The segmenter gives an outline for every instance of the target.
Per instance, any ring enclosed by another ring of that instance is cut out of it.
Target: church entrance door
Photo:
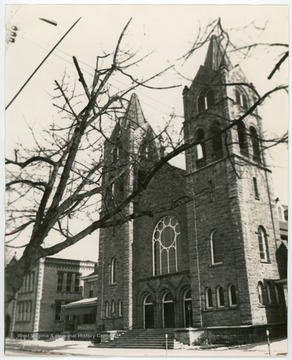
[[[144,327],[145,329],[150,328],[154,328],[154,306],[152,300],[152,299],[149,294],[148,296],[145,297],[144,302]]]
[[[166,328],[171,328],[175,327],[174,307],[174,304],[172,295],[170,293],[166,293],[163,298],[163,327]]]

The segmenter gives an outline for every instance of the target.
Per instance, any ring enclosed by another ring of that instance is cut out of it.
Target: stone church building
[[[285,325],[287,318],[285,300],[281,285],[276,254],[280,237],[271,177],[262,149],[263,129],[264,122],[253,107],[257,100],[255,89],[238,66],[233,66],[218,38],[214,35],[210,41],[204,63],[199,69],[191,85],[183,89],[184,119],[183,127],[185,144],[198,144],[186,149],[186,171],[166,163],[158,170],[145,191],[139,194],[114,216],[112,225],[100,230],[99,251],[97,317],[97,328],[104,330],[167,328],[219,329],[228,333],[245,329],[251,332],[268,328],[275,331]],[[111,214],[111,210],[148,183],[147,174],[164,155],[163,146],[145,118],[137,96],[133,93],[125,114],[116,125],[104,149],[105,168],[103,182],[108,185],[103,195],[103,214]],[[250,108],[248,116],[240,118]]]

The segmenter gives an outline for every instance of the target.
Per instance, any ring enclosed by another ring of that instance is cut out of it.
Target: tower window
[[[224,291],[222,286],[218,286],[216,290],[217,301],[217,305],[219,309],[220,308],[224,307]]]
[[[238,138],[239,143],[240,153],[245,156],[248,156],[248,146],[247,139],[246,130],[245,126],[243,122],[239,122],[237,126]]]
[[[115,313],[115,304],[114,300],[112,300],[111,305],[111,311],[112,317]]]
[[[268,262],[269,260],[269,252],[268,248],[267,235],[265,229],[261,226],[259,226],[257,235],[258,235],[259,250],[260,254],[260,258],[262,262]]]
[[[236,306],[237,304],[237,302],[236,289],[234,285],[230,285],[228,288],[228,292],[229,302],[230,306]]]
[[[253,156],[253,160],[259,162],[261,162],[260,151],[260,147],[258,135],[256,130],[254,127],[250,127],[250,133],[252,144]]]
[[[254,193],[255,199],[259,200],[260,199],[259,194],[258,188],[257,181],[256,177],[253,177],[253,183]]]
[[[205,290],[205,294],[206,308],[209,309],[213,307],[212,291],[211,288],[206,288]]]
[[[220,123],[214,122],[211,127],[210,130],[210,134],[212,137],[212,147],[213,151],[212,154],[212,158],[216,160],[217,159],[221,158],[223,155],[223,150],[222,141],[221,130],[219,124]]]
[[[223,262],[222,245],[221,239],[216,230],[213,230],[211,233],[210,237],[211,257],[211,261],[213,265],[220,264]]]
[[[205,144],[203,143],[196,145],[196,168],[200,168],[204,166],[205,164]],[[198,129],[196,132],[195,136],[195,140],[198,142],[202,142],[204,139],[204,133],[203,129]]]
[[[115,284],[116,282],[116,258],[114,258],[116,257],[112,258],[111,262],[110,271],[110,282],[111,284]]]
[[[178,221],[174,217],[170,216],[166,216],[159,221],[155,227],[152,238],[153,246],[153,276],[177,272],[178,270],[178,256],[177,251],[178,243],[180,236],[180,227]]]
[[[245,94],[241,90],[237,89],[236,90],[235,92],[236,96],[236,102],[241,106],[246,109],[247,109],[248,105],[247,104],[247,98]]]
[[[201,94],[198,99],[198,111],[201,112],[208,109],[209,108],[214,105],[214,95],[213,90],[209,90],[204,90]]]

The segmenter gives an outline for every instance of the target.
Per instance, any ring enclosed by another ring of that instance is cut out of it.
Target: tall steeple
[[[223,36],[220,36],[212,35],[210,41],[207,53],[204,64],[204,67],[206,67],[215,71],[217,71],[223,66],[227,67],[229,71],[232,67],[231,61],[227,55],[226,51],[226,47],[223,46],[221,41],[222,37]]]
[[[142,126],[146,123],[146,120],[141,107],[138,97],[134,92],[131,97],[125,114],[121,122],[121,126],[125,128],[129,126],[131,126],[135,129]]]

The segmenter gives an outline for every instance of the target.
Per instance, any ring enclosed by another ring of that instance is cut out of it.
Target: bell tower
[[[243,117],[257,100],[257,94],[253,86],[246,78],[239,66],[233,66],[227,54],[227,48],[222,37],[213,35],[210,40],[204,64],[199,69],[189,88],[185,87],[183,94],[185,121],[184,126],[185,143],[197,141],[198,145],[188,150],[186,154],[187,190],[194,200],[188,204],[188,228],[190,239],[190,265],[193,300],[193,318],[194,326],[202,327],[215,326],[252,325],[281,322],[283,314],[279,315],[278,290],[273,281],[279,278],[275,255],[278,232],[274,222],[274,197],[271,187],[270,171],[267,167],[262,149],[262,120],[256,110]]]
[[[160,159],[162,148],[151,127],[146,121],[138,98],[136,94],[132,94],[123,117],[118,120],[109,139],[104,143],[104,165],[102,182],[104,188],[102,196],[102,208],[101,215],[109,215],[109,224],[100,229],[99,241],[98,293],[97,316],[97,325],[103,329],[107,330],[128,329],[133,327],[133,245],[135,221],[128,218],[135,213],[135,201],[127,201],[126,205],[122,205],[138,186],[139,179],[151,164]]]

